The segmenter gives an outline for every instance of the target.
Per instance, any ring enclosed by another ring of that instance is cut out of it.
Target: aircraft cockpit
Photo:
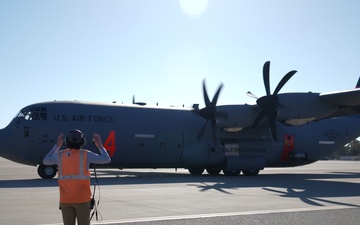
[[[17,114],[16,118],[23,118],[26,120],[47,120],[47,108],[45,107],[27,107],[23,109]]]

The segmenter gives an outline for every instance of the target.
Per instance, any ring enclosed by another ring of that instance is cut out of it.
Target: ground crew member
[[[63,143],[63,133],[58,136],[57,143],[45,157],[42,164],[49,165],[57,164],[58,168],[58,180],[60,195],[60,208],[62,212],[62,216],[64,225],[75,225],[76,218],[79,225],[90,225],[90,203],[91,199],[90,178],[89,163],[103,164],[110,163],[110,158],[105,148],[103,147],[100,135],[96,134],[93,135],[93,141],[100,151],[100,155],[81,148],[87,143],[83,133],[79,130],[73,130],[68,133],[65,142],[67,149],[59,151]]]

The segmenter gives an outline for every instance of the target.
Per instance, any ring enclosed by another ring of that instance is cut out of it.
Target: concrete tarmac
[[[176,171],[172,169],[133,169],[129,170],[103,169],[97,171],[101,188],[96,190],[96,200],[100,195],[99,214],[99,222],[93,219],[91,224],[131,224],[135,225],[164,224],[249,224],[285,224],[359,224],[360,218],[360,162],[352,161],[320,161],[310,165],[292,168],[267,168],[257,176],[251,177],[240,176],[236,177],[218,176],[211,176],[205,173],[201,176],[193,176],[183,169]],[[58,207],[58,192],[57,179],[49,180],[44,180],[38,177],[35,167],[22,165],[0,158],[0,211],[1,215],[0,224],[6,224],[29,225],[62,224],[61,213]]]

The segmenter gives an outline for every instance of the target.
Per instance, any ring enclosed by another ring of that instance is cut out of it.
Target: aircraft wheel
[[[217,175],[221,172],[221,168],[213,167],[209,167],[211,168],[206,168],[207,173],[211,175]]]
[[[189,168],[188,171],[189,171],[191,175],[200,175],[204,172],[204,168],[201,168],[195,167],[193,168]]]
[[[38,170],[37,170],[40,177],[44,179],[51,179],[56,175],[57,171],[57,167],[53,165],[51,166],[41,164],[41,165],[38,166]]]
[[[258,175],[259,171],[260,170],[244,170],[243,173],[245,176],[254,176]]]
[[[227,176],[238,176],[239,175],[241,171],[235,170],[223,170],[224,175]]]

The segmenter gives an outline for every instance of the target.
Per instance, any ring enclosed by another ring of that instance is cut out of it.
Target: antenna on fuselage
[[[147,103],[141,102],[136,102],[135,99],[135,95],[133,95],[133,98],[132,103],[135,104],[142,106],[145,106],[146,104]]]

